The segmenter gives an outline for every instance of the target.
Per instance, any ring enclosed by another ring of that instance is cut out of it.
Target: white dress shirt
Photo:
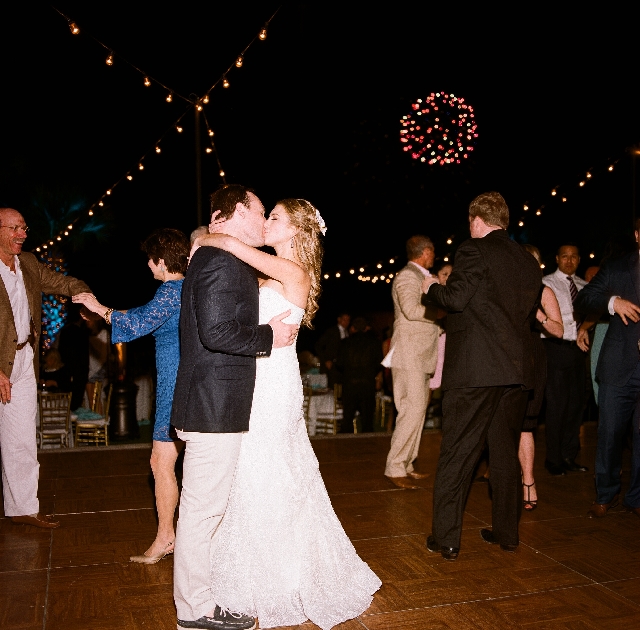
[[[26,342],[30,333],[30,321],[31,319],[27,295],[18,256],[15,256],[15,273],[4,262],[0,260],[0,274],[9,298],[12,309],[17,335],[17,343],[20,344]]]
[[[557,269],[554,273],[543,276],[542,283],[552,289],[555,294],[559,304],[561,312],[564,329],[563,339],[573,341],[577,340],[577,326],[573,314],[574,310],[570,291],[569,276]],[[588,283],[574,274],[571,276],[579,292]],[[544,331],[540,334],[542,338],[554,338]]]

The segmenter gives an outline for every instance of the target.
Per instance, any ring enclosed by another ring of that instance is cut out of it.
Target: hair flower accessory
[[[327,228],[324,221],[322,217],[317,209],[315,209],[315,217],[318,224],[320,230],[324,237],[325,233],[326,235]]]

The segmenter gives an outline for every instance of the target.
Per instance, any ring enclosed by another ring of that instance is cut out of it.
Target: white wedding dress
[[[324,630],[359,615],[369,607],[374,593],[381,585],[380,580],[358,556],[335,514],[319,471],[319,466],[308,437],[303,415],[303,393],[295,345],[273,350],[270,357],[257,358],[257,372],[249,432],[244,434],[235,477],[227,509],[218,531],[212,557],[212,595],[216,603],[225,609],[257,617],[261,628],[298,625],[308,619]],[[260,323],[266,323],[275,315],[292,309],[286,323],[301,323],[304,312],[271,288],[263,286],[260,290]]]

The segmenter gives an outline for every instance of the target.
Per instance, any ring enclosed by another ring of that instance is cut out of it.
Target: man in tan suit
[[[439,327],[436,323],[437,308],[423,304],[422,282],[429,274],[428,269],[433,266],[435,254],[432,241],[425,236],[415,235],[407,241],[407,255],[409,262],[395,277],[392,285],[395,319],[390,351],[386,358],[392,369],[394,402],[398,412],[396,423],[386,464],[385,474],[396,486],[404,488],[416,488],[415,480],[428,476],[414,470],[412,462],[417,458],[430,392],[429,383],[436,366]]]
[[[37,495],[39,466],[36,439],[38,353],[41,324],[41,293],[71,295],[91,291],[86,284],[74,278],[54,272],[38,261],[33,254],[21,251],[28,229],[21,214],[12,208],[0,208],[0,447],[2,455],[2,478],[5,516],[11,517],[14,523],[23,523],[47,529],[58,527],[59,523],[39,514],[39,503]]]

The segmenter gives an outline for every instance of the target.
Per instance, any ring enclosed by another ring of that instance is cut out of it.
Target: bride
[[[380,580],[358,556],[334,512],[319,471],[318,463],[308,438],[303,413],[303,393],[295,346],[272,350],[271,356],[258,358],[256,378],[249,432],[244,435],[228,506],[218,532],[216,546],[212,553],[212,597],[224,609],[242,612],[259,618],[260,628],[298,625],[308,619],[324,630],[359,615],[367,609],[381,584]],[[198,238],[193,248],[204,245],[220,247],[257,269],[264,276],[260,286],[260,323],[266,323],[275,314],[291,308],[291,315],[284,321],[309,326],[318,308],[322,247],[318,235],[327,231],[319,213],[309,202],[299,199],[284,199],[271,212],[264,226],[265,244],[275,248],[276,256],[257,250],[228,235],[211,234]],[[213,216],[211,230],[219,223]]]

